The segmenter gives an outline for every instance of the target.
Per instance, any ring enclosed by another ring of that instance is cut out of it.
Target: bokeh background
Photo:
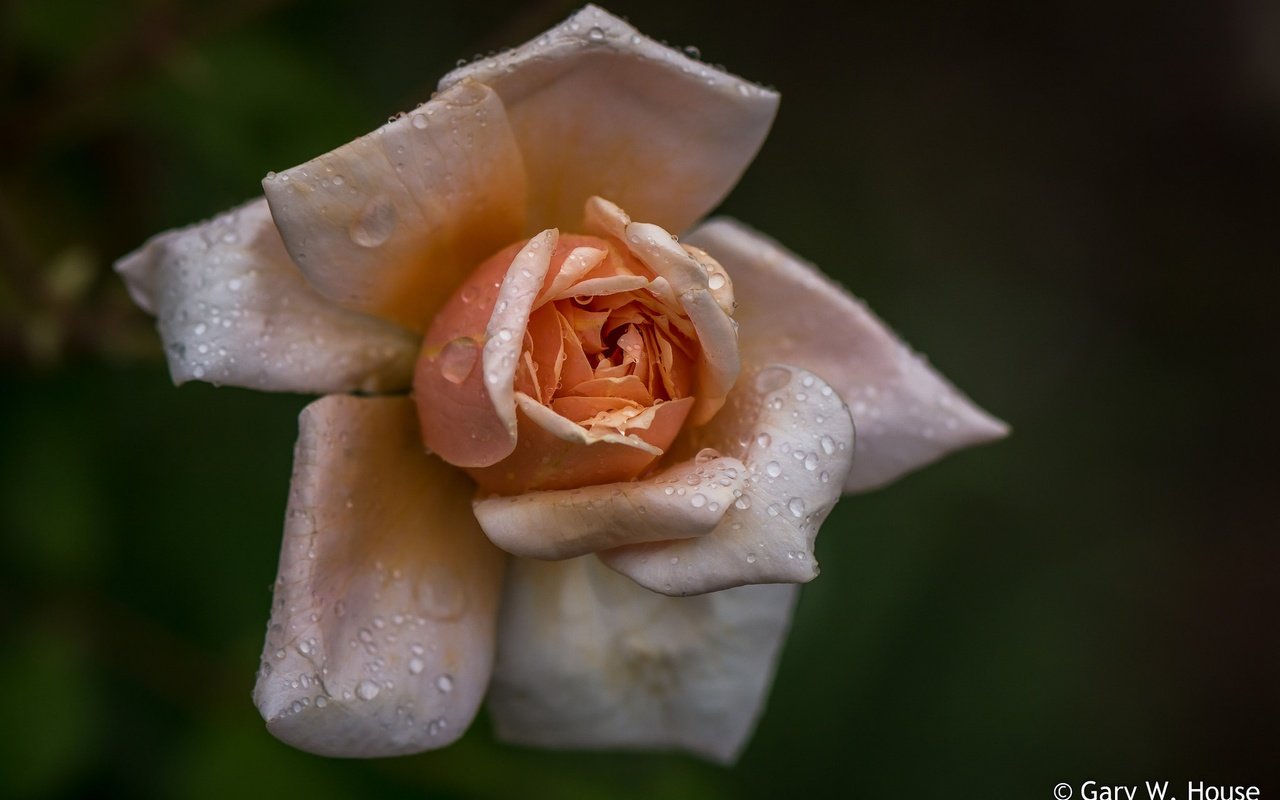
[[[11,0],[0,5],[0,789],[4,797],[421,797],[710,798],[795,796],[1041,798],[1058,782],[1201,779],[1280,792],[1280,686],[1276,288],[1280,177],[1280,5],[1267,0],[1192,3],[1049,0],[1045,2],[651,3],[618,0],[607,5],[650,34],[782,90],[784,102],[771,139],[722,210],[764,229],[851,287],[978,402],[1014,425],[1010,440],[954,457],[881,491],[842,502],[818,539],[823,576],[805,589],[766,713],[740,764],[727,770],[678,755],[537,752],[497,744],[484,717],[456,747],[416,757],[374,762],[329,761],[290,750],[267,735],[249,699],[274,577],[297,414],[308,398],[169,383],[151,321],[131,306],[110,264],[152,233],[206,217],[256,194],[260,177],[333,148],[422,100],[455,61],[521,42],[569,14],[575,3],[246,0]]]

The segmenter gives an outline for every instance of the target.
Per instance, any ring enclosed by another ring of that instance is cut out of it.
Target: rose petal
[[[559,234],[552,228],[531,239],[514,254],[505,249],[482,264],[462,288],[463,292],[476,288],[476,297],[465,303],[451,302],[433,323],[424,343],[414,378],[415,397],[420,406],[423,440],[427,447],[451,464],[463,467],[487,467],[507,457],[516,446],[517,429],[514,380],[534,299],[542,288]],[[496,293],[490,290],[495,274],[503,275]]]
[[[525,180],[521,159],[500,100],[490,88],[464,81],[413,111],[342,147],[264,181],[263,187],[290,254],[311,283],[325,296],[342,305],[386,317],[420,332],[472,268],[519,236],[524,224]]]
[[[485,491],[503,495],[543,489],[569,489],[588,485],[631,480],[649,468],[678,434],[693,404],[690,398],[663,403],[646,410],[637,423],[647,422],[647,427],[636,426],[624,434],[591,432],[524,395],[517,394],[518,424],[519,433],[516,448],[508,458],[490,467],[466,470]]]
[[[838,500],[853,456],[854,425],[840,397],[823,381],[805,369],[773,364],[738,382],[724,407],[709,426],[692,432],[680,451],[708,447],[743,461],[749,473],[740,495],[713,532],[697,539],[626,546],[598,554],[604,563],[650,590],[670,595],[699,594],[752,583],[807,582],[819,574],[812,548],[820,526]]]
[[[308,286],[283,247],[265,200],[256,200],[193,227],[162,233],[115,264],[136,303],[156,316],[172,378],[178,385],[192,379],[264,390],[312,393],[403,390],[409,384],[420,337],[390,323],[333,305]]]
[[[469,506],[470,482],[458,472],[420,450],[414,407],[409,399],[328,396],[303,410],[273,610],[254,698],[273,735],[294,746],[321,755],[369,757],[407,754],[446,745],[459,737],[470,723],[487,686],[491,665],[495,618],[505,560],[480,531]]]
[[[740,363],[736,325],[711,291],[708,271],[664,229],[651,223],[636,223],[617,205],[600,197],[592,197],[587,201],[585,215],[588,224],[620,240],[634,255],[669,285],[696,330],[702,353],[698,363],[699,378],[696,403],[691,416],[692,425],[701,425],[715,415],[739,375]]]
[[[848,493],[873,489],[958,449],[999,439],[1008,433],[1009,427],[975,405],[906,345],[862,303],[810,265],[761,234],[733,220],[719,219],[702,226],[685,238],[717,257],[732,275],[739,306],[735,316],[741,325],[739,345],[744,363],[786,362],[801,365],[825,378],[849,405],[859,434],[854,463],[844,488]]]
[[[697,537],[712,531],[742,488],[747,472],[741,461],[729,458],[713,458],[682,463],[642,480],[591,486],[567,490],[532,492],[514,496],[477,499],[472,506],[483,530],[495,544],[513,555],[544,560],[561,560],[627,544]]]
[[[736,182],[761,145],[776,112],[778,95],[662,46],[601,9],[589,5],[562,24],[517,49],[461,67],[440,81],[442,90],[470,77],[495,88],[506,106],[532,186],[530,220],[533,229],[576,226],[584,200],[596,194],[611,198],[637,217],[681,232],[712,209]]]
[[[511,569],[499,625],[498,655],[488,705],[498,737],[515,743],[558,748],[683,749],[724,764],[735,761],[761,713],[781,645],[788,628],[796,594],[794,585],[749,586],[692,598],[667,598],[647,591],[599,565],[593,557],[557,562],[515,560]]]

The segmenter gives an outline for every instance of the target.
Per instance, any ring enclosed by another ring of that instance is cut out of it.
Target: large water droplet
[[[389,239],[397,224],[398,216],[394,206],[386,195],[378,194],[371,198],[359,212],[349,227],[348,232],[352,242],[363,247],[373,248],[381,245]]]
[[[438,360],[441,373],[445,379],[454,384],[463,384],[474,368],[479,356],[479,345],[474,339],[467,337],[459,337],[447,343],[443,349]]]
[[[791,372],[783,367],[771,366],[763,369],[756,375],[755,386],[760,393],[769,393],[785,387],[791,381]]]
[[[765,468],[766,473],[769,477],[776,478],[780,476],[782,472],[781,465],[775,461],[769,461]]]
[[[793,497],[788,502],[787,506],[792,515],[798,518],[803,516],[805,511],[805,505],[803,500],[798,497]]]
[[[452,676],[446,673],[438,676],[435,682],[436,688],[442,693],[448,693],[452,691],[454,687],[454,680]]]
[[[370,701],[378,696],[380,689],[378,684],[371,680],[366,679],[360,682],[355,689],[356,696],[365,701]]]

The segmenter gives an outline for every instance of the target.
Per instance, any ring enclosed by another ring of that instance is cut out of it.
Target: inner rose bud
[[[633,479],[652,466],[672,442],[703,396],[717,408],[736,370],[736,337],[727,313],[732,307],[731,288],[722,268],[698,249],[683,248],[657,226],[633,224],[616,206],[594,197],[588,204],[586,226],[593,234],[559,234],[553,229],[503,249],[478,266],[434,320],[425,337],[415,374],[414,388],[425,445],[444,459],[466,469],[486,491],[506,494],[539,489],[557,489]]]

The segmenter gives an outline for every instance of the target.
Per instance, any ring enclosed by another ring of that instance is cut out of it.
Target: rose
[[[781,247],[733,221],[706,222],[675,242],[666,231],[686,231],[727,192],[764,139],[778,97],[656,44],[599,9],[588,7],[535,42],[447,75],[436,98],[363,138],[263,182],[267,196],[193,228],[161,234],[117,265],[137,302],[156,315],[173,378],[325,395],[303,411],[279,574],[255,698],[274,735],[303,749],[330,755],[386,756],[442,746],[463,733],[487,689],[498,735],[511,741],[556,746],[680,747],[721,761],[735,758],[761,709],[798,584],[816,575],[813,537],[840,493],[874,488],[955,448],[1001,436],[1005,427],[968,402],[849,295]],[[558,296],[604,297],[558,280],[576,257],[583,281],[601,276],[597,257],[636,308]],[[561,330],[560,348],[540,348],[553,321]]]

